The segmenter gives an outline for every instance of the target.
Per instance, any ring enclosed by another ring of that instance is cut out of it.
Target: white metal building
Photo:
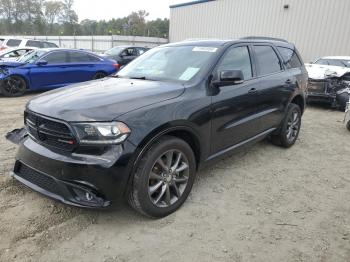
[[[311,61],[318,57],[328,55],[350,55],[350,0],[199,0],[192,2],[170,6],[170,42],[174,42],[188,39],[209,38],[231,39],[247,36],[265,36],[283,38],[296,44],[305,62]]]

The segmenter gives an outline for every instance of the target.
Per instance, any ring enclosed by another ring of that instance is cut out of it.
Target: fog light
[[[76,195],[76,199],[80,201],[97,202],[96,196],[94,194],[84,190],[76,188],[73,188],[73,190]]]
[[[86,200],[89,201],[90,201],[94,198],[93,195],[88,192],[86,192],[85,195]]]

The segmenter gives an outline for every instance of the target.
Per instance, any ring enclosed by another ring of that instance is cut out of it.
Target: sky
[[[74,4],[73,9],[78,15],[80,21],[85,19],[96,20],[108,20],[114,18],[125,17],[133,11],[142,10],[146,10],[149,14],[146,20],[152,20],[158,18],[169,18],[169,5],[192,1],[190,0],[74,0]]]

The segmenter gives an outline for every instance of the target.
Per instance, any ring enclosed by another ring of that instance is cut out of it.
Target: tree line
[[[3,35],[97,35],[126,35],[141,36],[162,37],[167,38],[169,29],[169,19],[159,19],[148,21],[146,19],[149,14],[144,10],[133,12],[126,17],[99,21],[87,19],[83,20],[79,23],[78,15],[72,8],[75,0],[50,1],[40,0],[0,0],[0,34]]]

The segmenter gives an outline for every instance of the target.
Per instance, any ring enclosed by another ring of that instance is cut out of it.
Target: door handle
[[[253,95],[258,93],[258,90],[255,88],[251,88],[248,92],[248,94],[252,94]]]
[[[284,82],[289,85],[292,84],[292,80],[290,79],[288,79]]]

